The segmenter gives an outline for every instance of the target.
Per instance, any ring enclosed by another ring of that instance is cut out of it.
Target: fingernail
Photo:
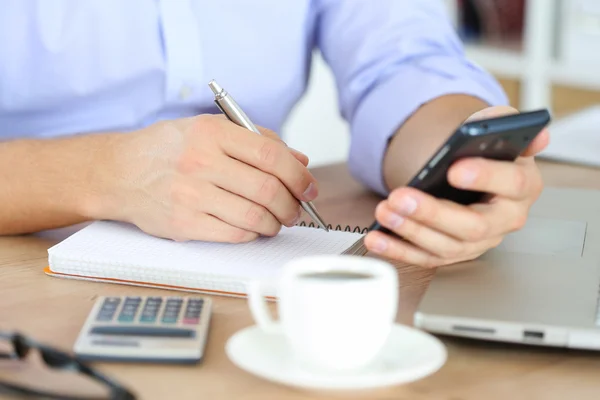
[[[460,184],[465,188],[472,186],[476,179],[478,174],[475,170],[468,168],[469,169],[464,169],[461,174],[461,179]]]
[[[491,116],[492,116],[493,112],[491,109],[487,108],[486,109],[480,110],[472,114],[465,122],[469,122],[487,118]]]
[[[412,197],[403,197],[400,201],[396,206],[398,212],[403,215],[409,215],[413,213],[417,208],[418,204],[416,200]]]
[[[390,227],[394,229],[397,228],[404,222],[404,218],[397,214],[393,213],[388,216],[388,221],[387,221]]]
[[[381,238],[377,238],[374,242],[371,250],[377,253],[383,253],[388,248],[388,244],[386,239]]]
[[[307,201],[311,201],[315,199],[317,197],[318,193],[316,186],[311,182],[303,194],[304,200]]]

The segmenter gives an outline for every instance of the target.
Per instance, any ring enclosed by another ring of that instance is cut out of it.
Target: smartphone
[[[462,125],[450,137],[435,153],[411,180],[407,186],[416,188],[437,198],[450,200],[463,205],[467,205],[484,201],[488,193],[458,189],[450,185],[447,179],[447,172],[451,165],[460,159],[465,158],[477,157],[505,161],[513,161],[520,156],[533,140],[552,121],[548,109],[542,109],[522,113],[469,122]],[[369,230],[378,230],[391,235],[396,235],[375,221]]]

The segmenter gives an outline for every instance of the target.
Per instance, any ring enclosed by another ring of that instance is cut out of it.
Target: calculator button
[[[187,304],[185,312],[184,319],[191,322],[185,322],[183,323],[197,324],[202,310],[203,302],[205,302],[201,299],[190,299]]]
[[[96,319],[98,321],[106,322],[107,321],[112,321],[117,308],[120,303],[121,299],[112,297],[110,298],[106,298],[103,302]]]
[[[167,299],[167,304],[172,303],[176,303],[181,304],[183,301],[184,300],[180,297],[172,297]]]
[[[146,301],[142,310],[140,318],[140,322],[144,322],[148,323],[155,322],[157,317],[158,311],[162,302],[162,298],[158,297],[149,297]]]
[[[185,318],[197,318],[200,316],[201,312],[201,310],[200,309],[196,310],[192,310],[188,309],[185,313]]]
[[[138,305],[141,303],[141,298],[139,297],[127,297],[124,304],[127,305],[127,304]]]
[[[148,297],[146,301],[148,302],[152,302],[161,303],[163,299],[161,298],[163,297],[152,296],[154,297]]]
[[[157,311],[145,310],[141,313],[141,318],[150,318],[155,319],[157,315]]]
[[[183,299],[179,297],[172,298],[168,298],[165,307],[162,317],[162,323],[176,323],[181,310],[182,302],[183,304]]]
[[[105,299],[102,305],[102,309],[106,309],[111,308],[116,309],[120,303],[120,299],[116,298],[109,298]]]
[[[124,303],[118,318],[118,322],[132,322],[137,314],[138,309],[141,302],[141,298],[137,297],[127,297]]]
[[[163,322],[174,322],[177,320],[178,316],[178,314],[170,313],[165,313],[163,316]]]
[[[114,317],[114,313],[111,314],[99,313],[96,318],[96,321],[103,322],[107,322],[112,321],[113,317]]]

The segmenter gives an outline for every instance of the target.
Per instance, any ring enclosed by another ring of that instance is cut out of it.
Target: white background
[[[332,72],[317,52],[313,60],[313,64],[307,92],[292,112],[282,130],[282,137],[289,146],[306,153],[310,160],[309,166],[312,167],[346,160],[348,155],[350,140],[348,124],[344,121],[339,112],[337,98],[337,91]]]

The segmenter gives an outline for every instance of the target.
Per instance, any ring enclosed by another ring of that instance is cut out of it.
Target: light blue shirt
[[[107,131],[128,131],[141,128],[159,120],[218,112],[207,84],[213,78],[232,93],[254,122],[278,132],[289,113],[306,88],[312,49],[318,48],[334,73],[338,91],[340,111],[351,127],[350,170],[355,177],[379,193],[386,193],[382,175],[382,162],[388,140],[398,127],[421,105],[441,95],[459,93],[477,96],[492,105],[506,104],[507,100],[501,88],[493,78],[465,58],[461,44],[447,16],[442,0],[48,0],[2,0],[0,15],[0,139],[23,137],[46,137]]]

